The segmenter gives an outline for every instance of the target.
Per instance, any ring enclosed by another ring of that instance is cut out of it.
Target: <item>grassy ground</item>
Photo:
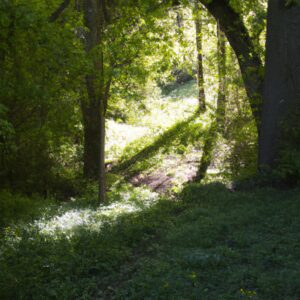
[[[300,192],[280,192],[272,190],[258,190],[246,193],[239,192],[233,193],[221,187],[206,186],[202,187],[196,185],[187,189],[184,194],[183,201],[189,203],[185,210],[179,215],[173,218],[172,226],[164,230],[156,251],[155,255],[141,259],[137,264],[137,271],[119,287],[116,298],[125,299],[232,299],[300,299],[300,223],[298,215],[300,207]]]
[[[149,97],[148,101],[149,113],[140,118],[137,123],[144,127],[137,127],[133,126],[130,128],[147,128],[147,132],[143,135],[133,140],[126,137],[131,136],[133,131],[123,125],[116,126],[119,132],[115,135],[120,135],[125,128],[126,133],[123,137],[123,141],[124,147],[118,151],[122,154],[116,157],[110,172],[114,174],[120,174],[132,182],[137,185],[145,184],[152,187],[157,191],[163,192],[181,189],[182,183],[187,181],[192,178],[195,174],[201,155],[203,141],[209,127],[210,121],[210,111],[204,114],[200,114],[198,110],[198,106],[196,82],[192,80],[184,84],[178,86],[166,96],[159,94],[153,98]],[[120,148],[120,143],[116,143],[116,139],[113,139],[113,144]]]
[[[63,209],[34,222],[7,227],[1,236],[0,257],[0,299],[206,299],[230,299],[295,300],[300,298],[300,191],[279,191],[268,189],[255,190],[250,192],[233,192],[218,184],[213,184],[205,186],[193,185],[188,187],[175,199],[158,199],[156,195],[141,189],[132,189],[122,190],[123,201],[96,209],[81,202],[68,203]]]
[[[130,117],[129,124],[119,123],[112,120],[107,121],[106,159],[109,161],[123,160],[135,154],[146,146],[152,145],[154,139],[159,139],[159,135],[166,132],[169,129],[177,127],[181,124],[186,124],[187,119],[191,120],[198,106],[196,82],[193,80],[179,86],[167,95],[163,96],[157,87],[149,87],[148,96],[145,102],[146,110],[138,113],[134,112],[133,116]],[[206,119],[201,121],[206,121],[210,119],[206,115]]]
[[[158,94],[156,99],[149,99],[150,112],[139,120],[135,119],[129,125],[108,121],[108,161],[119,161],[119,174],[108,174],[108,205],[97,207],[97,185],[88,185],[81,197],[64,203],[44,199],[11,194],[5,191],[0,191],[0,300],[37,299],[192,299],[217,300],[236,299],[291,300],[300,299],[300,190],[284,191],[261,189],[245,192],[233,192],[218,184],[188,186],[181,192],[182,178],[190,178],[191,166],[196,167],[202,140],[209,123],[209,112],[200,118],[195,113],[197,102],[195,95],[195,82],[189,82],[165,97]],[[138,177],[138,185],[143,183],[155,189],[154,181],[170,182],[170,188],[175,187],[178,194],[167,197],[166,188],[162,189],[165,197],[142,186],[136,188],[125,182],[120,174],[128,178],[134,175],[143,176],[144,182]]]

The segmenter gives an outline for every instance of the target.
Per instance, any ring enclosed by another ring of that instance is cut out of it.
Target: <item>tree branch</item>
[[[215,18],[219,22],[221,29],[225,34],[237,57],[240,67],[248,98],[251,106],[252,112],[257,124],[257,127],[259,127],[262,102],[263,78],[263,71],[264,67],[259,55],[256,52],[254,44],[244,23],[240,15],[234,11],[230,4],[230,0],[214,0],[210,1],[204,0],[200,0],[202,3]]]
[[[49,18],[49,22],[55,22],[62,13],[68,6],[69,5],[71,0],[64,0],[58,8],[53,12]]]

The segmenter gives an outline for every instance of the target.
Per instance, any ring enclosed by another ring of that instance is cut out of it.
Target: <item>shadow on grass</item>
[[[149,198],[152,194],[142,195],[141,190],[128,201],[118,202],[96,209],[92,203],[85,205],[81,202],[70,203],[52,215],[41,219],[32,224],[23,224],[13,227],[6,227],[5,233],[0,242],[0,299],[94,299],[108,296],[116,293],[114,289],[126,279],[136,268],[135,262],[144,256],[151,255],[157,251],[157,246],[166,228],[172,228],[175,218],[188,208],[191,197],[190,189],[188,186],[177,200],[159,199],[161,200],[150,199],[150,203],[144,203],[138,202],[138,198]],[[227,191],[220,185],[217,189],[222,192]],[[122,197],[127,197],[123,189]],[[212,187],[215,195],[216,188]],[[192,196],[195,192],[192,188]]]
[[[167,130],[156,138],[153,143],[145,147],[137,153],[130,157],[122,160],[116,165],[111,168],[111,173],[116,173],[124,175],[128,179],[145,170],[152,166],[152,164],[156,164],[150,161],[154,156],[160,152],[167,153],[177,148],[183,149],[183,147],[199,142],[200,138],[205,132],[200,122],[195,122],[199,116],[199,111],[197,110],[193,115],[186,120],[180,122],[176,124]],[[129,151],[125,149],[124,152]]]
[[[134,200],[121,203],[116,203],[96,209],[85,207],[80,203],[77,209],[75,203],[70,205],[61,213],[38,220],[34,223],[12,227],[6,227],[4,236],[0,240],[0,299],[94,299],[101,298],[104,293],[110,292],[110,287],[120,274],[128,273],[131,268],[129,261],[134,262],[142,252],[143,256],[154,250],[150,242],[158,237],[161,229],[170,225],[172,215],[183,209],[182,203],[168,200],[159,200],[152,199],[153,203],[134,203]]]
[[[269,189],[256,190],[249,192],[231,192],[222,184],[199,185],[193,184],[186,187],[178,197],[172,200],[162,199],[149,205],[128,209],[124,203],[109,210],[75,209],[64,219],[53,219],[53,224],[41,221],[44,226],[36,225],[20,227],[13,231],[8,230],[0,245],[0,299],[6,299],[198,299],[202,294],[204,299],[299,299],[300,294],[299,283],[299,240],[300,224],[298,213],[300,208],[299,191],[282,192]],[[72,220],[72,227],[66,228],[67,220]],[[62,230],[56,230],[60,225],[61,220]]]
[[[200,185],[192,184],[185,189],[181,196],[182,202],[185,206],[183,211],[172,219],[172,225],[165,229],[163,237],[159,240],[159,247],[154,256],[141,258],[134,274],[127,278],[115,293],[115,299],[203,299],[207,300],[224,299],[274,299],[278,300],[285,299],[293,300],[300,299],[299,237],[300,221],[298,217],[300,206],[299,190],[286,192],[270,189],[258,189],[246,192],[231,192],[221,184]]]

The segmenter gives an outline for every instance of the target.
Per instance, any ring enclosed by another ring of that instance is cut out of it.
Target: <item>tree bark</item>
[[[199,181],[203,180],[212,161],[213,157],[213,152],[217,139],[219,132],[223,131],[224,126],[226,102],[226,48],[226,44],[224,33],[220,29],[219,23],[217,25],[217,29],[218,45],[217,49],[218,63],[218,70],[219,86],[217,102],[216,115],[214,120],[213,120],[204,144],[202,157],[200,163],[195,179],[195,181]]]
[[[99,102],[93,97],[89,95],[89,100],[81,100],[81,106],[83,119],[84,139],[84,152],[83,156],[84,170],[84,178],[96,180],[98,178],[99,168],[99,163],[100,141],[100,126],[99,128],[100,120],[100,111]],[[90,95],[94,90],[87,84],[87,88]]]
[[[279,158],[281,145],[283,147],[283,131],[288,131],[288,134],[292,135],[299,122],[299,117],[293,121],[292,115],[299,109],[300,95],[300,6],[295,4],[287,7],[284,0],[269,0],[268,17],[266,53],[266,70],[264,92],[264,102],[262,112],[262,119],[261,130],[259,140],[259,165],[261,170],[267,167],[271,169],[275,168]],[[297,144],[295,137],[293,142]]]
[[[201,0],[208,10],[215,18],[219,22],[221,30],[223,31],[227,38],[237,57],[240,67],[248,98],[249,98],[253,116],[259,130],[262,100],[263,82],[263,73],[264,67],[258,54],[256,53],[254,45],[240,15],[234,11],[230,5],[230,0],[215,0],[209,1],[205,0]]]
[[[202,35],[202,9],[201,5],[198,0],[193,0],[195,1],[194,6],[194,18],[196,33],[196,40],[197,62],[197,79],[198,93],[199,111],[201,112],[205,112],[206,110],[206,102],[205,97],[204,80],[203,59]]]
[[[218,86],[219,86],[218,90],[217,107],[216,116],[217,126],[219,131],[223,131],[224,129],[225,122],[226,102],[226,41],[224,33],[221,30],[219,22],[217,24],[218,50]]]
[[[101,101],[100,106],[100,113],[99,128],[100,134],[99,141],[100,145],[99,154],[99,160],[98,181],[98,199],[99,203],[104,203],[106,198],[106,188],[105,167],[105,138],[106,134],[105,121],[105,117],[106,111],[104,101]]]
[[[106,189],[105,176],[105,117],[110,81],[106,82],[104,71],[103,54],[101,51],[97,55],[93,54],[93,70],[86,77],[86,82],[88,98],[87,101],[83,101],[81,106],[83,115],[84,127],[84,176],[89,179],[98,179],[99,187],[99,193],[98,198],[99,202],[105,202]],[[98,46],[101,45],[105,22],[104,9],[104,0],[84,0],[83,4],[84,20],[85,25],[88,29],[85,35],[85,49],[88,55]]]

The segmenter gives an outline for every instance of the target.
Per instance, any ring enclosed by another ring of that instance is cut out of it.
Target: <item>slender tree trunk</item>
[[[198,0],[193,0],[195,1],[194,6],[194,18],[196,33],[196,40],[197,62],[197,79],[198,93],[199,111],[201,112],[205,112],[206,110],[206,102],[205,97],[204,80],[203,59],[202,35],[202,9],[201,5]]]
[[[106,196],[106,188],[105,167],[105,138],[106,134],[105,121],[105,116],[106,110],[104,106],[104,101],[102,101],[100,105],[100,114],[99,126],[100,136],[99,140],[100,144],[99,155],[99,160],[98,181],[98,199],[99,203],[104,202],[105,202]]]
[[[223,131],[225,123],[226,98],[226,41],[224,33],[221,30],[219,22],[217,22],[217,26],[218,48],[218,85],[219,85],[217,102],[216,121],[217,121],[218,129],[221,131]]]
[[[218,58],[218,66],[219,88],[217,102],[216,115],[214,120],[213,120],[206,139],[205,140],[202,157],[195,179],[195,181],[199,181],[203,180],[212,161],[213,156],[213,152],[217,139],[218,133],[223,131],[224,127],[226,99],[226,62],[226,49],[225,38],[224,33],[220,29],[219,23],[217,26],[218,46],[217,54]]]
[[[282,0],[269,0],[268,15],[266,58],[266,70],[264,92],[264,103],[262,113],[262,123],[259,140],[259,164],[261,171],[266,167],[272,169],[276,168],[279,158],[281,147],[290,147],[289,151],[293,151],[298,147],[299,139],[299,132],[294,136],[295,131],[299,129],[299,118],[295,114],[299,113],[300,93],[300,5],[290,3],[290,6],[286,6],[286,2]],[[286,141],[283,141],[283,131],[288,132],[288,139],[290,139],[291,145],[285,145]]]

